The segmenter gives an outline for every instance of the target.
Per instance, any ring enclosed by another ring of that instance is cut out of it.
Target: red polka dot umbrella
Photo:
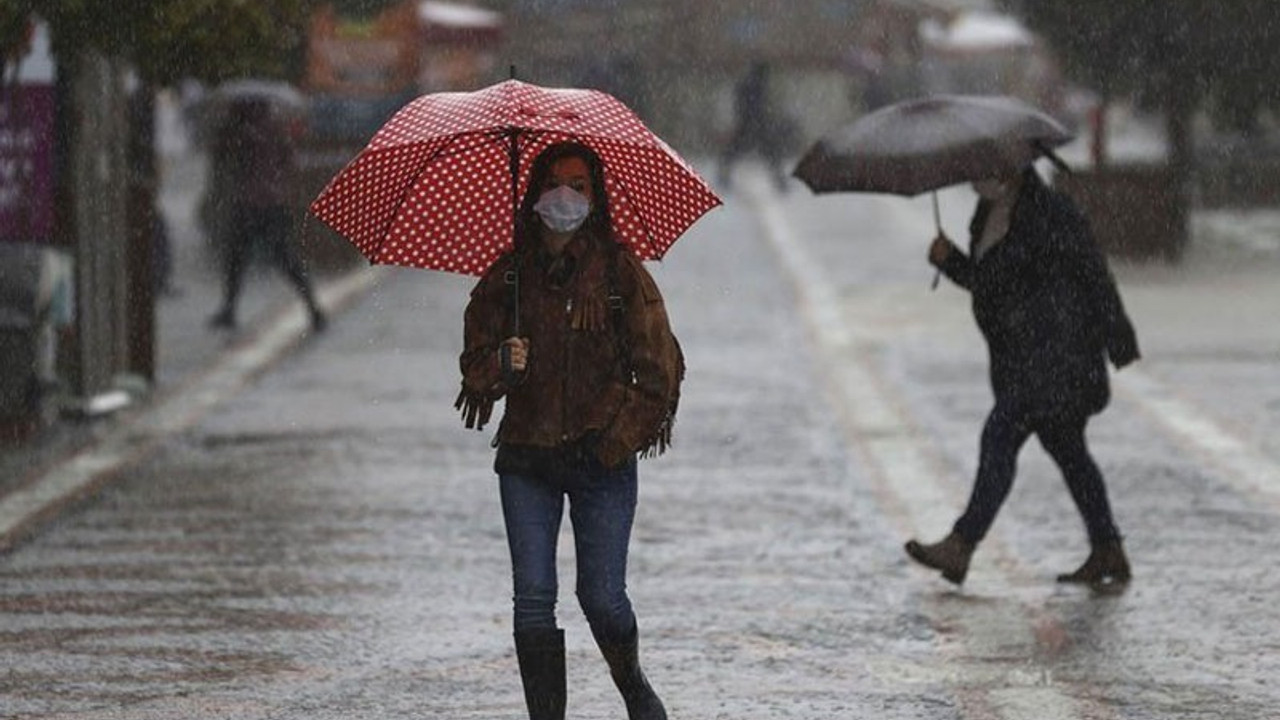
[[[369,144],[336,175],[309,207],[317,218],[353,243],[370,262],[481,275],[501,253],[512,247],[516,196],[522,196],[533,158],[549,144],[570,139],[590,146],[602,159],[611,215],[618,238],[643,260],[659,259],[699,217],[722,202],[706,183],[676,152],[648,129],[629,108],[608,94],[591,90],[545,88],[510,79],[475,92],[427,94],[409,103],[376,132]]]

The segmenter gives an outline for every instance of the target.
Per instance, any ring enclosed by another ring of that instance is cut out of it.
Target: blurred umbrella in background
[[[207,140],[227,119],[230,108],[238,104],[262,102],[268,105],[273,113],[296,133],[305,121],[309,108],[308,97],[294,86],[284,81],[256,78],[242,78],[221,83],[201,100],[196,111],[197,122],[196,126],[200,138]]]
[[[281,81],[252,78],[244,78],[221,83],[210,93],[209,101],[216,104],[226,104],[241,100],[263,100],[279,111],[288,112],[304,112],[307,108],[307,100],[305,95],[291,84]]]

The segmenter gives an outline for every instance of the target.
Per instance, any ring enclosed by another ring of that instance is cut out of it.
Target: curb
[[[301,306],[294,305],[257,327],[251,337],[221,353],[213,363],[179,385],[160,394],[136,412],[123,417],[97,440],[54,461],[48,468],[28,482],[0,499],[0,553],[11,551],[72,504],[101,490],[124,470],[147,457],[164,438],[185,431],[299,345],[307,336],[309,319]],[[387,274],[384,267],[370,267],[359,269],[318,288],[317,295],[332,317],[360,298]]]

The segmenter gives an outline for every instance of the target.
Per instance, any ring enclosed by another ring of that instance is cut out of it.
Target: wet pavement
[[[1183,267],[1115,266],[1147,357],[1116,377],[1114,405],[1090,426],[1090,442],[1106,477],[1137,577],[1127,592],[1103,595],[1052,583],[1087,553],[1083,530],[1057,472],[1033,442],[1023,453],[1018,482],[961,591],[907,561],[901,543],[944,534],[967,493],[988,396],[984,350],[961,292],[944,285],[931,293],[925,255],[932,222],[926,199],[775,196],[758,177],[748,177],[654,269],[690,364],[673,451],[641,465],[641,496],[629,570],[647,670],[674,718],[1265,718],[1280,701],[1274,551],[1280,538],[1279,343],[1270,310],[1280,301],[1280,254],[1238,255],[1217,246],[1193,249]],[[113,430],[100,453],[78,458],[97,488],[0,560],[0,716],[22,718],[522,718],[523,706],[510,638],[509,568],[486,432],[464,431],[453,411],[461,312],[471,280],[442,274],[395,270],[367,275],[340,290],[348,307],[323,336],[302,338],[302,314],[274,316],[164,402]],[[559,608],[569,647],[570,718],[614,718],[624,713],[570,591]],[[946,228],[964,228],[972,197],[952,190],[942,196]],[[572,574],[573,556],[565,528],[560,572]]]

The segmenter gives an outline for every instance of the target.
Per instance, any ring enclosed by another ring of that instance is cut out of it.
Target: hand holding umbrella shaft
[[[948,237],[941,232],[933,241],[929,249],[928,257],[929,263],[940,269],[950,255],[954,246]]]
[[[518,372],[524,372],[527,366],[529,343],[527,338],[512,337],[503,341],[500,352],[504,357],[505,362],[509,356],[509,362],[511,370]]]

